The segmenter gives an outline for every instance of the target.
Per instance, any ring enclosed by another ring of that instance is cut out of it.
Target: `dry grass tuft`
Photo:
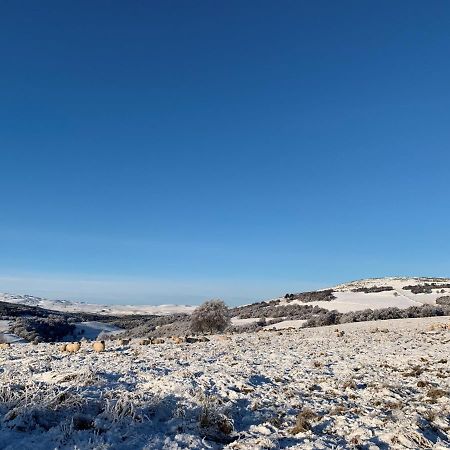
[[[421,375],[422,373],[426,371],[426,368],[424,368],[418,365],[414,366],[413,366],[409,372],[404,372],[402,375],[405,377],[417,377]]]
[[[431,398],[431,399],[435,400],[444,396],[448,395],[448,393],[442,389],[436,388],[431,388],[427,393],[427,397]]]
[[[291,431],[291,434],[295,435],[301,432],[305,432],[310,430],[312,426],[310,422],[318,417],[316,413],[306,406],[301,412],[299,412],[296,418],[296,423],[294,427]]]
[[[345,389],[349,388],[352,389],[356,389],[357,386],[355,380],[351,379],[349,379],[342,384],[342,388]]]

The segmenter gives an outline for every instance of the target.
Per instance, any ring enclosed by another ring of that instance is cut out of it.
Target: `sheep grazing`
[[[436,323],[429,326],[428,330],[431,331],[441,331],[450,330],[450,323],[446,324],[447,323]]]
[[[92,346],[94,351],[98,353],[105,351],[105,341],[95,341]]]
[[[130,341],[130,339],[120,339],[119,341],[119,345],[122,346],[124,346],[129,345]]]
[[[75,343],[70,343],[65,346],[65,351],[66,351],[70,353],[75,353],[79,351],[81,347],[81,342],[73,342]]]
[[[0,349],[7,349],[11,347],[11,344],[9,343],[0,343]]]
[[[180,337],[172,336],[171,338],[174,343],[177,344],[181,344],[186,341],[184,339]]]

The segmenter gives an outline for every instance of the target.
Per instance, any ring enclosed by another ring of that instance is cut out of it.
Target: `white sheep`
[[[70,343],[65,346],[65,351],[66,351],[70,353],[75,353],[79,351],[81,347],[81,342],[73,342],[75,343]]]
[[[98,353],[105,351],[105,341],[95,341],[92,346],[94,351]]]

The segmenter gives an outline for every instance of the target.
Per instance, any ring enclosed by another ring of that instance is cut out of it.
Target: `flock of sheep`
[[[187,343],[206,342],[210,340],[205,336],[191,337],[187,336],[183,337],[173,336],[167,340],[160,338],[154,338],[142,339],[139,341],[139,345],[163,344],[167,341],[177,344]],[[61,352],[72,353],[77,353],[81,349],[82,341],[75,342],[63,343],[58,347]],[[105,340],[95,341],[92,344],[92,349],[98,353],[105,351],[106,347]],[[129,339],[120,339],[118,342],[119,346],[125,346],[130,344],[131,340]],[[11,343],[0,343],[0,349],[7,349],[11,347]],[[32,344],[36,345],[34,342]]]
[[[81,346],[81,342],[76,342],[72,343],[62,344],[59,349],[63,352],[73,353],[77,353],[80,350]],[[93,350],[98,353],[105,351],[105,341],[95,341],[92,345]]]

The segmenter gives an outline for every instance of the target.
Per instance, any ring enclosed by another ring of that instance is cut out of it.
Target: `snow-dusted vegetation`
[[[205,342],[175,344],[171,339],[160,345],[139,345],[138,340],[129,343],[107,342],[106,351],[95,354],[90,344],[84,342],[77,353],[62,352],[57,344],[14,344],[0,351],[0,441],[2,449],[141,449],[214,448],[245,449],[298,448],[304,449],[337,448],[450,448],[450,364],[450,317],[358,323],[322,328],[216,336]]]

